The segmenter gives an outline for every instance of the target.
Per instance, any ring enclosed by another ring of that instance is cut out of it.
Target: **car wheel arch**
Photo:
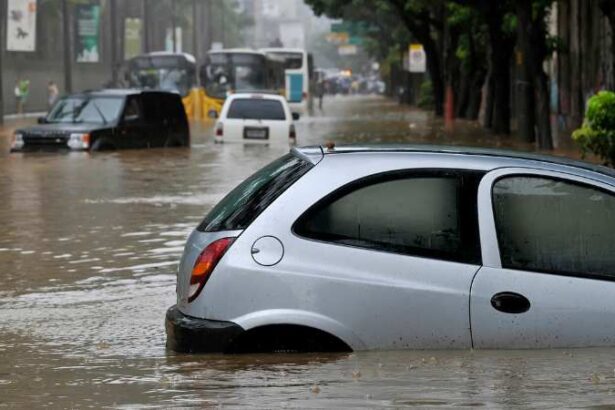
[[[295,326],[313,329],[319,331],[326,333],[338,339],[345,344],[352,350],[365,350],[367,345],[351,330],[343,324],[329,317],[317,313],[306,311],[290,309],[272,309],[250,313],[234,319],[232,321],[240,326],[247,332],[251,330],[268,326],[283,325]]]

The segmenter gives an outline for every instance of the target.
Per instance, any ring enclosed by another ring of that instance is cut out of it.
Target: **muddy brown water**
[[[175,269],[187,235],[222,195],[256,169],[289,150],[287,146],[214,145],[209,124],[194,124],[192,149],[128,151],[104,154],[6,154],[12,122],[0,134],[0,291],[0,407],[96,408],[243,407],[392,407],[457,408],[483,406],[488,408],[529,407],[534,408],[615,406],[615,349],[587,349],[540,351],[469,351],[357,352],[352,354],[211,356],[174,354],[165,350],[164,311],[174,303]],[[421,112],[373,96],[325,99],[325,111],[304,117],[298,125],[299,143],[303,145],[333,140],[339,142],[398,142],[407,141],[483,145],[532,150],[533,146],[487,134],[474,124],[459,122],[452,133],[443,131],[442,123]],[[568,143],[557,153],[578,156]]]

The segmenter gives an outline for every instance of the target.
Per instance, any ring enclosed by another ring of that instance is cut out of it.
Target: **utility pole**
[[[175,0],[171,0],[172,14],[172,37],[173,49],[173,53],[177,53],[177,48],[176,27],[176,4]]]
[[[118,83],[117,45],[118,32],[117,27],[117,5],[116,0],[110,0],[109,5],[110,12],[111,22],[110,26],[112,35],[111,36],[111,48],[110,46],[111,57],[112,83],[115,88]]]
[[[62,0],[62,10],[63,32],[63,44],[64,75],[64,84],[65,92],[68,94],[72,93],[72,52],[70,34],[70,18],[68,0]]]
[[[219,4],[220,4],[221,9],[221,13],[222,33],[222,43],[224,48],[227,48],[226,41],[226,24],[225,20],[226,16],[224,3],[222,0]]]

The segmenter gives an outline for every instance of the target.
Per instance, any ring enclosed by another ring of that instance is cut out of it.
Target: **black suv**
[[[184,147],[190,145],[189,127],[181,98],[178,94],[159,91],[122,90],[100,90],[71,95],[61,98],[52,108],[47,116],[39,119],[39,125],[16,130],[11,147],[11,152],[54,149],[87,150],[94,151],[133,148],[162,147]]]

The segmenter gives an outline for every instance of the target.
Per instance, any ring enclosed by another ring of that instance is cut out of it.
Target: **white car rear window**
[[[284,121],[286,117],[283,105],[280,101],[267,99],[256,99],[242,98],[233,100],[229,108],[227,116],[228,119],[246,119]]]

